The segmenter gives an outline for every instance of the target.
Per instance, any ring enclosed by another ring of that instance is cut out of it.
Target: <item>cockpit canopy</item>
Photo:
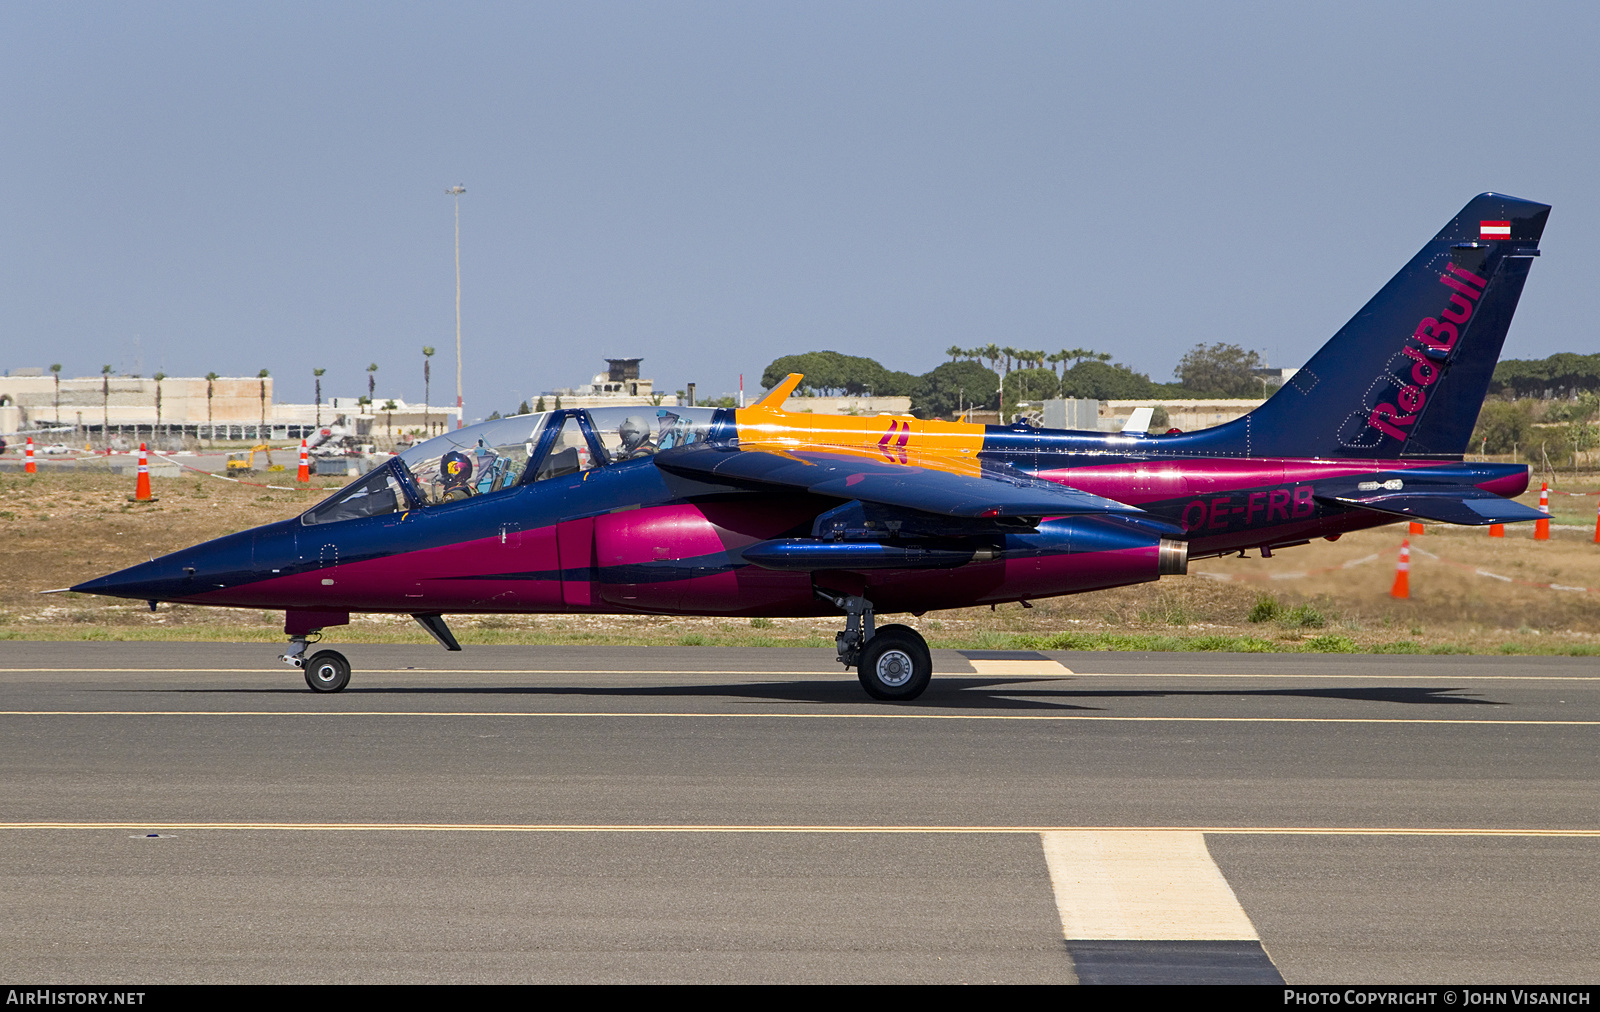
[[[306,525],[330,523],[410,509],[425,509],[601,467],[649,457],[660,451],[733,435],[732,416],[726,409],[632,405],[606,408],[551,411],[480,422],[424,441],[388,460],[301,516]]]

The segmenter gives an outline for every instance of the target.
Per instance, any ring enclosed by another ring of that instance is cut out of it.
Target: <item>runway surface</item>
[[[355,676],[344,694],[313,695],[270,645],[6,642],[0,657],[0,954],[9,979],[28,982],[345,981],[949,981],[1286,980],[1293,983],[1590,983],[1600,929],[1600,676],[1592,659],[1047,653],[936,652],[934,685],[913,705],[872,704],[828,652],[786,649],[482,647],[456,654],[410,646],[349,646]]]

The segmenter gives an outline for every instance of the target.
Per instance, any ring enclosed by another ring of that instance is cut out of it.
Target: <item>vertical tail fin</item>
[[[1261,456],[1323,456],[1342,457],[1459,456],[1465,451],[1546,222],[1549,206],[1491,192],[1474,198],[1265,404],[1243,418],[1194,435],[1194,448]]]

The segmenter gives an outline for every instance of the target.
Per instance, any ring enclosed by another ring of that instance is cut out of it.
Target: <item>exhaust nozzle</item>
[[[1174,575],[1186,575],[1188,568],[1188,542],[1162,538],[1158,545],[1158,576]]]

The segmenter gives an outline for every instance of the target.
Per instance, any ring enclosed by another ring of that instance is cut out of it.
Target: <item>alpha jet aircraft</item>
[[[319,693],[344,689],[352,669],[340,652],[307,648],[355,611],[410,614],[448,650],[459,650],[445,614],[543,612],[846,617],[837,655],[877,700],[911,700],[927,687],[933,666],[924,638],[906,625],[874,625],[875,611],[911,612],[1021,601],[1152,581],[1186,572],[1188,560],[1256,549],[1262,553],[1407,519],[1478,525],[1535,519],[1543,514],[1508,499],[1527,489],[1527,468],[1462,459],[1547,217],[1548,206],[1492,193],[1476,197],[1271,398],[1250,414],[1212,429],[1159,435],[1045,430],[1023,424],[988,426],[902,416],[840,417],[787,413],[781,407],[803,377],[794,374],[748,409],[640,407],[551,411],[480,423],[421,443],[382,464],[300,516],[191,547],[71,589],[144,600],[283,610],[290,646],[284,656]]]

